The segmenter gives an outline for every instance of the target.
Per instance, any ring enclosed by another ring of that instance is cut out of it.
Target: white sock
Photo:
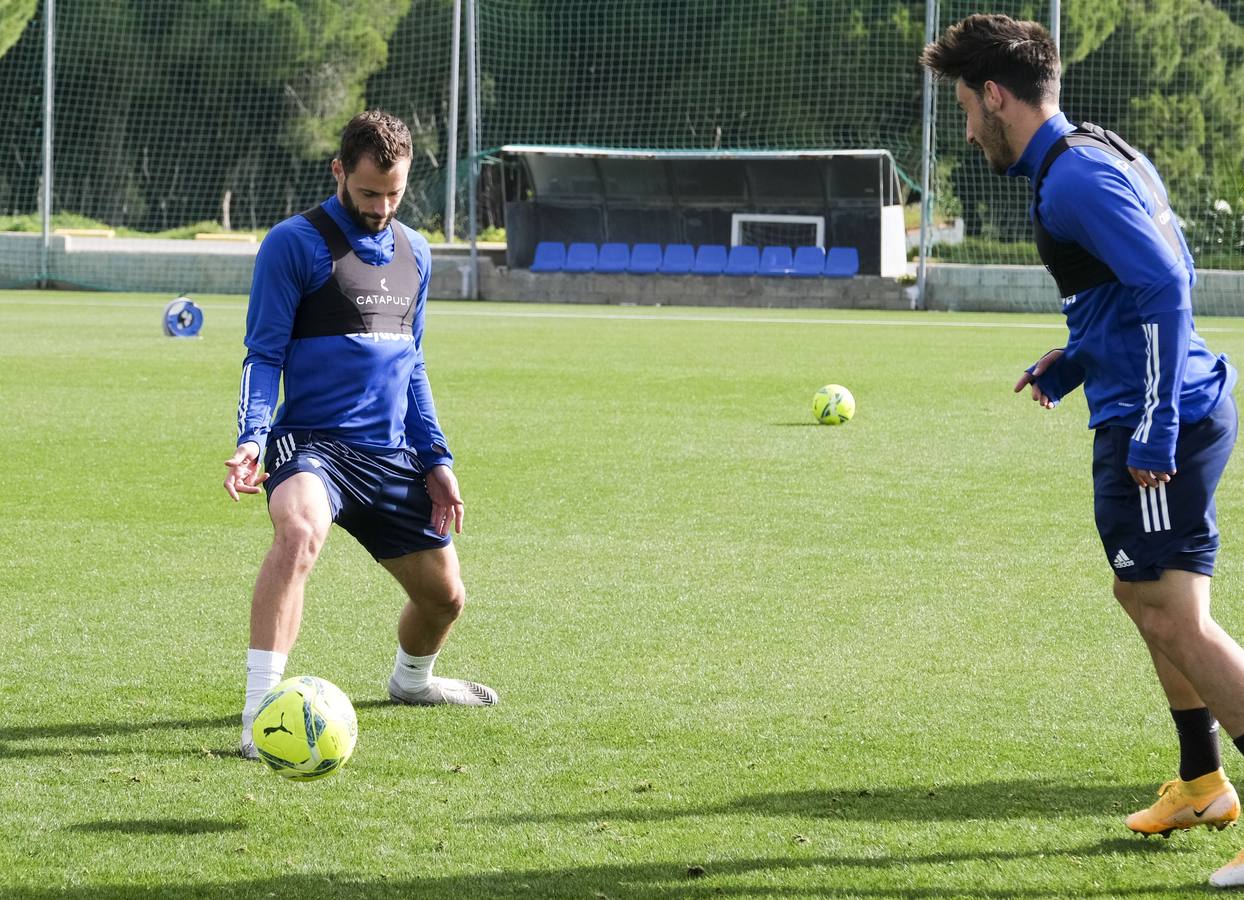
[[[247,728],[252,721],[265,694],[282,679],[287,660],[287,654],[250,648],[247,654],[247,666],[246,698],[243,713],[243,720]]]
[[[394,671],[394,680],[397,686],[407,691],[419,691],[427,688],[431,681],[431,674],[438,652],[425,656],[413,656],[405,652],[399,645],[397,649]]]

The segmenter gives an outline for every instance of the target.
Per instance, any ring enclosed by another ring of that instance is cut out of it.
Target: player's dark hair
[[[920,62],[940,78],[959,79],[973,91],[980,92],[986,81],[992,81],[1008,89],[1017,99],[1034,106],[1044,101],[1058,101],[1061,69],[1058,50],[1048,30],[1038,22],[1016,20],[1000,14],[975,14],[950,27],[935,41],[924,48]]]
[[[382,110],[368,110],[353,117],[343,130],[338,158],[347,174],[353,171],[361,157],[366,156],[371,158],[379,170],[388,171],[399,160],[412,158],[412,139],[408,128],[402,120]]]

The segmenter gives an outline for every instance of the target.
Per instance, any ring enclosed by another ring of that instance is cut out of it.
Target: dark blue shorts
[[[285,479],[299,472],[310,472],[320,478],[326,488],[333,521],[350,533],[376,559],[392,559],[418,551],[443,547],[450,543],[450,537],[440,535],[431,524],[432,504],[427,491],[422,466],[413,451],[363,452],[322,433],[305,431],[273,436],[268,443],[264,464],[269,477],[264,484],[268,497]]]
[[[1133,481],[1127,469],[1127,457],[1133,428],[1121,426],[1103,426],[1095,432],[1093,465],[1095,518],[1105,553],[1118,578],[1124,581],[1156,581],[1166,568],[1213,575],[1219,541],[1214,494],[1237,437],[1237,412],[1234,398],[1227,398],[1208,416],[1195,424],[1181,425],[1176,447],[1176,473],[1169,482],[1154,488],[1142,488]]]

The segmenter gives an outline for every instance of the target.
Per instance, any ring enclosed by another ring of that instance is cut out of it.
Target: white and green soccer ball
[[[813,412],[818,424],[835,425],[844,424],[852,418],[855,412],[855,400],[850,391],[842,385],[828,384],[816,391],[813,400]]]
[[[260,757],[281,776],[294,780],[306,781],[324,778],[339,770],[350,758],[357,740],[357,719],[352,705],[345,693],[328,681],[314,676],[304,675],[286,679],[275,686],[264,696],[253,724],[253,738]]]

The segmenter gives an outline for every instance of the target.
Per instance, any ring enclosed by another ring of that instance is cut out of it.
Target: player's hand
[[[428,494],[432,502],[432,526],[443,536],[449,534],[451,522],[456,533],[461,534],[464,516],[464,505],[460,493],[458,483],[452,469],[448,466],[438,465],[429,469],[425,477]]]
[[[224,488],[235,502],[239,500],[239,493],[253,494],[261,492],[260,486],[270,475],[266,472],[260,473],[258,458],[260,449],[257,443],[248,441],[238,446],[233,456],[225,462],[228,472],[224,482]]]
[[[1063,348],[1057,348],[1050,351],[1038,360],[1031,373],[1027,371],[1023,372],[1014,387],[1014,392],[1018,393],[1022,391],[1025,386],[1030,386],[1032,399],[1040,403],[1043,408],[1054,409],[1055,403],[1039,388],[1035,379],[1045,372],[1056,362],[1061,358],[1064,352]]]
[[[1176,473],[1175,469],[1170,472],[1145,469],[1139,469],[1128,465],[1128,470],[1135,483],[1142,487],[1150,488],[1157,487],[1159,483],[1168,483]]]

